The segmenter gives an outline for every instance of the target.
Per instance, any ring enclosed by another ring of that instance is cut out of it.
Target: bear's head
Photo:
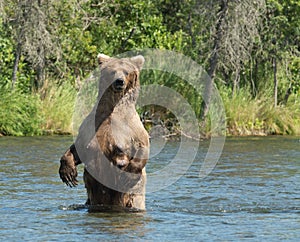
[[[113,58],[103,54],[98,54],[98,62],[100,66],[101,75],[99,85],[99,96],[103,95],[104,92],[114,93],[114,96],[118,96],[121,97],[127,94],[133,98],[136,99],[138,93],[139,85],[139,74],[145,60],[143,56],[139,55],[134,57],[128,58]]]

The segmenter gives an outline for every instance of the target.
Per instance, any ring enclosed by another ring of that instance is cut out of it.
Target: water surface
[[[135,240],[158,241],[176,241],[180,240],[201,241],[230,241],[234,240],[269,241],[300,241],[300,137],[227,138],[222,156],[212,173],[204,179],[199,179],[199,171],[209,145],[207,141],[201,142],[197,156],[188,170],[177,182],[158,191],[146,194],[147,213],[125,213],[115,212],[89,213],[83,205],[86,199],[85,189],[82,180],[82,165],[79,169],[80,186],[70,189],[61,182],[58,174],[59,158],[72,142],[72,137],[0,137],[0,239],[6,241],[110,241],[114,240],[129,241]],[[180,143],[172,142],[167,144],[157,155],[151,158],[147,166],[148,174],[158,171],[172,160]]]

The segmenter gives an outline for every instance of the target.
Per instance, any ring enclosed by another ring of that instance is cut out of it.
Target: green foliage
[[[74,109],[75,111],[73,115],[73,132],[74,130],[76,133],[84,119],[92,110],[97,101],[98,91],[98,83],[99,77],[100,75],[99,70],[95,70],[88,78],[86,78],[79,91],[76,97],[76,101],[74,105]]]
[[[11,81],[13,66],[15,59],[15,43],[11,37],[11,33],[10,29],[5,26],[4,25],[0,17],[0,87],[5,87],[7,88],[12,87],[12,81]],[[25,61],[25,57],[21,57],[18,67],[19,71],[18,72],[16,83],[14,84],[16,88],[20,91],[27,94],[31,93],[33,83],[34,75],[34,71],[31,69],[29,64]]]
[[[292,91],[295,94],[299,93],[300,89],[300,57],[294,56],[288,66],[288,74],[291,74],[287,76],[290,83]]]
[[[202,98],[198,91],[193,88],[188,82],[173,74],[157,70],[149,70],[145,71],[142,71],[140,79],[141,79],[141,84],[144,85],[149,85],[153,84],[162,85],[168,87],[183,96],[186,101],[190,104],[197,117],[201,116],[200,115],[200,104],[202,100]]]
[[[299,134],[300,110],[300,105],[299,101],[291,102],[286,106],[282,106],[274,107],[272,97],[268,95],[253,98],[249,90],[245,89],[241,90],[232,96],[230,90],[222,88],[221,93],[225,108],[227,119],[227,133],[235,135],[257,135],[280,134]]]
[[[113,55],[119,54],[125,51],[147,48],[170,49],[180,51],[185,44],[183,41],[183,31],[178,31],[174,33],[169,32],[165,25],[163,23],[163,18],[159,11],[158,6],[151,1],[145,1],[131,0],[129,1],[114,1],[114,4],[109,5],[110,12],[111,16],[102,20],[100,23],[92,23],[89,29],[93,37],[93,44],[98,46],[98,51],[106,54]],[[94,9],[94,14],[101,15],[102,13]]]
[[[10,84],[11,72],[13,65],[14,58],[13,47],[12,39],[8,36],[8,34],[5,30],[1,17],[0,18],[0,86],[7,86]]]
[[[84,78],[97,67],[96,54],[103,53],[113,56],[132,50],[151,48],[174,50],[189,56],[208,69],[210,53],[220,50],[215,80],[221,91],[226,109],[229,133],[237,134],[290,133],[300,133],[299,127],[300,67],[300,4],[299,0],[236,1],[230,2],[225,24],[222,29],[224,38],[218,50],[213,48],[220,1],[180,0],[148,1],[131,0],[83,1],[71,0],[39,2],[33,0],[19,1],[8,0],[3,4],[0,20],[0,91],[1,97],[0,132],[9,135],[28,135],[39,134],[46,130],[46,133],[72,132],[71,126],[74,102],[76,96],[75,83]],[[158,71],[143,71],[141,75],[142,84],[163,84],[181,94],[191,105],[199,118],[202,99],[193,88],[183,80],[171,74]],[[96,91],[96,82],[83,86],[79,95],[92,98],[84,100],[80,107],[84,116],[93,103]],[[274,108],[272,104],[274,70],[272,64],[274,57],[277,61],[278,97],[278,107]],[[18,42],[21,46],[21,54],[17,68],[16,83],[12,84],[12,76]],[[255,26],[247,18],[252,10],[258,17]],[[38,65],[41,61],[45,64],[41,66],[44,80],[40,80]],[[165,119],[169,119],[172,115],[165,111]],[[246,7],[252,7],[250,12],[245,11]],[[33,13],[39,13],[37,19]],[[30,54],[30,47],[34,54]],[[237,93],[232,93],[233,88]],[[253,36],[249,34],[253,30]]]
[[[74,104],[76,96],[76,91],[74,87],[68,82],[64,82],[64,83],[60,85],[53,83],[47,84],[49,85],[44,86],[44,91],[40,93],[43,96],[40,107],[39,112],[45,117],[45,121],[41,129],[47,134],[52,134],[54,133],[59,134],[68,133],[72,133],[72,120],[74,109]]]
[[[273,103],[270,101],[261,105],[259,115],[262,120],[263,118],[265,129],[265,133],[268,134],[296,134],[297,129],[296,124],[297,114],[299,118],[299,114],[300,116],[299,110],[295,109],[297,107],[295,106],[287,107],[279,106],[275,108],[274,107]]]
[[[43,122],[43,116],[39,112],[40,103],[38,95],[29,94],[25,94],[18,90],[13,91],[8,88],[0,88],[1,99],[0,104],[0,133],[7,135],[23,136],[25,135],[29,136],[34,135],[38,135],[42,133],[41,126]]]

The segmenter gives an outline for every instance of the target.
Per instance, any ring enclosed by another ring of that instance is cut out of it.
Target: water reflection
[[[125,235],[128,239],[132,237],[132,238],[137,237],[141,238],[146,237],[144,236],[152,230],[148,228],[147,229],[146,225],[151,222],[151,218],[145,213],[89,213],[88,218],[83,225],[87,233],[96,233],[104,234],[108,235],[109,234],[114,237],[116,236]]]

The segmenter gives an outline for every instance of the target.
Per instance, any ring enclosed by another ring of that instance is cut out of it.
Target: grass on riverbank
[[[42,134],[42,126],[43,118],[40,112],[41,104],[39,97],[35,94],[25,94],[18,90],[11,90],[7,88],[1,88],[0,91],[1,98],[0,105],[0,134],[5,135],[23,136],[38,135]]]
[[[0,135],[25,136],[53,134],[70,134],[72,131],[72,120],[74,101],[76,97],[76,91],[71,84],[66,83],[62,85],[51,84],[37,93],[24,93],[18,89],[12,90],[6,87],[0,88],[1,101],[0,104]]]
[[[0,89],[1,98],[0,109],[0,134],[20,136],[54,134],[72,134],[72,122],[73,112],[77,91],[70,83],[65,83],[61,85],[52,84],[47,86],[38,93],[25,94],[17,90],[12,90],[5,88]],[[253,99],[247,90],[240,90],[236,95],[232,96],[230,91],[224,89],[220,91],[224,104],[227,120],[227,135],[266,135],[279,134],[300,135],[300,101],[296,95],[292,96],[286,106],[279,105],[275,108],[271,97],[266,95]]]
[[[42,96],[41,100],[40,111],[44,120],[43,124],[41,128],[44,134],[71,134],[73,130],[72,129],[72,120],[74,109],[74,104],[77,92],[75,88],[69,83],[65,83],[62,85],[56,85],[52,84],[46,85],[41,94]]]
[[[296,95],[292,95],[286,106],[280,105],[276,107],[274,105],[273,98],[268,95],[261,96],[256,98],[252,98],[250,92],[242,89],[233,96],[225,91],[221,91],[221,95],[224,103],[227,120],[227,134],[230,135],[240,136],[255,135],[300,135],[300,101]]]

